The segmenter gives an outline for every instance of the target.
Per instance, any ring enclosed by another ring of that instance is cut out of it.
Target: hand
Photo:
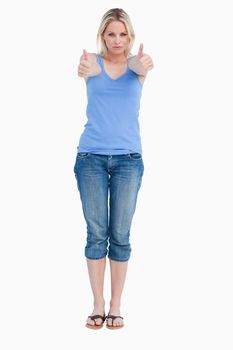
[[[141,76],[146,76],[147,72],[154,67],[153,64],[151,57],[143,52],[143,45],[141,42],[138,52],[138,54],[129,59],[129,68],[137,74]]]
[[[83,55],[81,56],[80,63],[78,67],[78,75],[81,77],[87,78],[87,77],[96,75],[100,73],[101,72],[101,68],[97,62],[95,56],[93,59],[93,55],[89,53],[84,49],[83,51]]]
[[[83,52],[83,54],[80,60],[80,63],[78,67],[78,75],[81,77],[88,77],[90,75],[91,71],[91,66],[92,66],[88,52],[84,49]]]
[[[139,48],[137,56],[136,56],[140,63],[141,63],[142,67],[143,68],[147,71],[151,70],[154,67],[153,62],[150,56],[149,55],[144,53],[143,50],[143,44],[141,43]]]

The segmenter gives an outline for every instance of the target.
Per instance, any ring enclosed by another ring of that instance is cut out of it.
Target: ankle
[[[110,309],[120,309],[120,301],[119,300],[117,301],[111,300],[110,303]]]
[[[104,307],[105,305],[105,300],[102,298],[95,298],[94,301],[94,306],[95,308]]]

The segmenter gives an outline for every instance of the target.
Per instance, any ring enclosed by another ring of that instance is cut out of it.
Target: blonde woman
[[[130,227],[135,210],[138,192],[141,185],[144,168],[139,123],[139,112],[142,89],[148,71],[153,68],[153,62],[150,56],[143,52],[143,43],[139,47],[137,55],[133,56],[131,50],[135,39],[135,35],[130,18],[124,10],[119,8],[113,8],[104,14],[98,31],[97,38],[98,53],[89,53],[84,48],[78,68],[78,76],[84,78],[86,83],[88,101],[86,113],[88,119],[83,132],[80,136],[74,170],[81,201],[84,216],[87,226],[87,235],[85,251],[90,282],[94,299],[94,307],[93,311],[86,321],[86,326],[93,329],[100,329],[106,320],[106,327],[110,329],[118,329],[124,326],[123,318],[120,311],[121,298],[126,277],[128,262],[131,253],[130,236]],[[103,293],[106,262],[106,256],[109,260],[111,275],[111,296],[108,314],[105,313],[105,301]]]

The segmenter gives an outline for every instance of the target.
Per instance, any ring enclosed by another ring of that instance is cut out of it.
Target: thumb
[[[141,58],[143,55],[143,43],[141,43],[138,51],[138,56],[137,54],[138,58]]]
[[[86,50],[84,48],[83,50],[83,58],[88,61],[88,54]]]

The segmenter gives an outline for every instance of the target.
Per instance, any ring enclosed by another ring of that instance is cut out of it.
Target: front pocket
[[[86,158],[91,154],[88,152],[78,152],[77,155],[78,158]]]
[[[142,159],[142,155],[139,153],[129,153],[129,157],[134,160],[141,160]]]

